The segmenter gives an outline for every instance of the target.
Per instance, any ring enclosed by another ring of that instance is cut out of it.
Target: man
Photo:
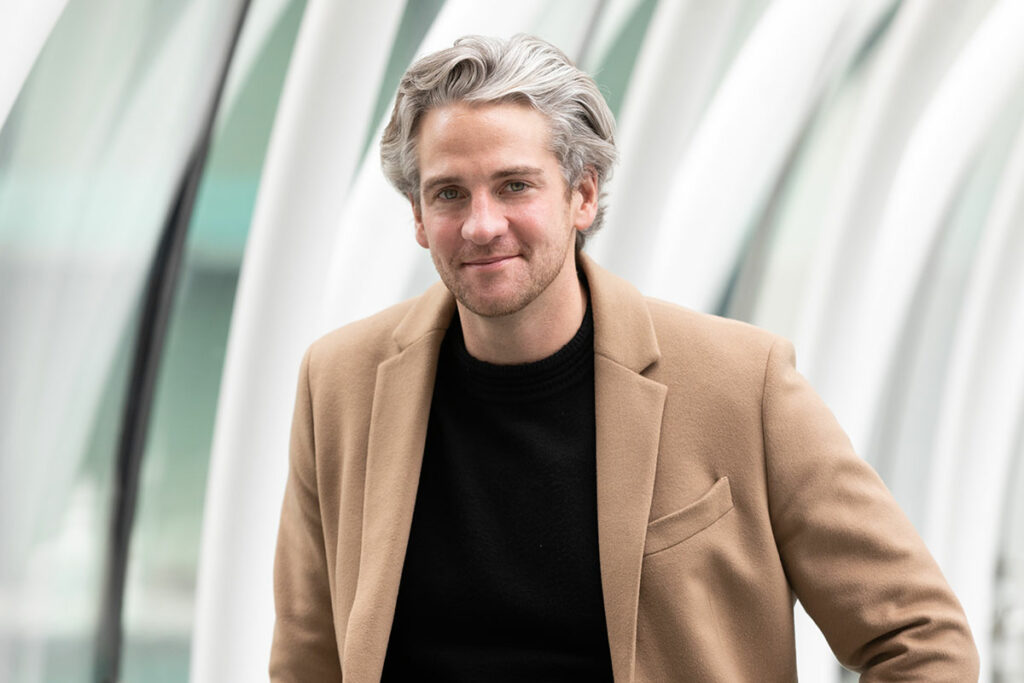
[[[593,263],[580,251],[586,235],[601,223],[600,191],[615,157],[612,117],[594,83],[554,47],[522,35],[509,41],[469,37],[414,64],[404,76],[381,148],[385,174],[411,202],[417,242],[429,251],[442,281],[418,298],[336,331],[313,344],[302,361],[275,572],[277,619],[270,669],[274,681],[475,680],[778,681],[796,678],[792,603],[799,597],[841,661],[868,680],[976,681],[977,657],[962,610],[927,551],[875,473],[857,457],[829,412],[794,369],[791,345],[757,328],[651,300]]]

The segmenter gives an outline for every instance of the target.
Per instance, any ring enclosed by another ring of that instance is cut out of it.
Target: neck
[[[459,304],[460,321],[467,350],[474,358],[491,363],[505,365],[534,362],[552,355],[569,342],[579,329],[586,311],[586,295],[573,267],[570,277],[557,280],[537,299],[518,312],[504,316],[489,318],[476,315]]]

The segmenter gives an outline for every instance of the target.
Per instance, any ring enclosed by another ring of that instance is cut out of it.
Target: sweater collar
[[[594,324],[594,353],[603,356],[639,374],[656,361],[660,355],[652,321],[643,296],[634,286],[599,266],[584,253],[578,253],[577,264],[582,270],[589,285]],[[437,282],[418,298],[393,333],[400,350],[404,350],[431,332],[449,328],[456,308],[454,298],[442,282]]]

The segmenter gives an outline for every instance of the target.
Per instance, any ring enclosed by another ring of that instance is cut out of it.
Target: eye
[[[450,188],[444,188],[438,192],[438,198],[449,201],[453,200],[458,199],[459,195],[458,189]]]
[[[528,187],[526,183],[522,181],[510,181],[507,185],[508,190],[514,193],[524,192]]]

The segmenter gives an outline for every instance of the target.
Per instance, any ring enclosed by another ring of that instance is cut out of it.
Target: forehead
[[[422,118],[417,135],[417,147],[421,174],[436,165],[503,163],[537,163],[542,160],[555,162],[550,143],[550,126],[546,117],[529,105],[517,103],[483,104],[457,103],[431,109]]]

